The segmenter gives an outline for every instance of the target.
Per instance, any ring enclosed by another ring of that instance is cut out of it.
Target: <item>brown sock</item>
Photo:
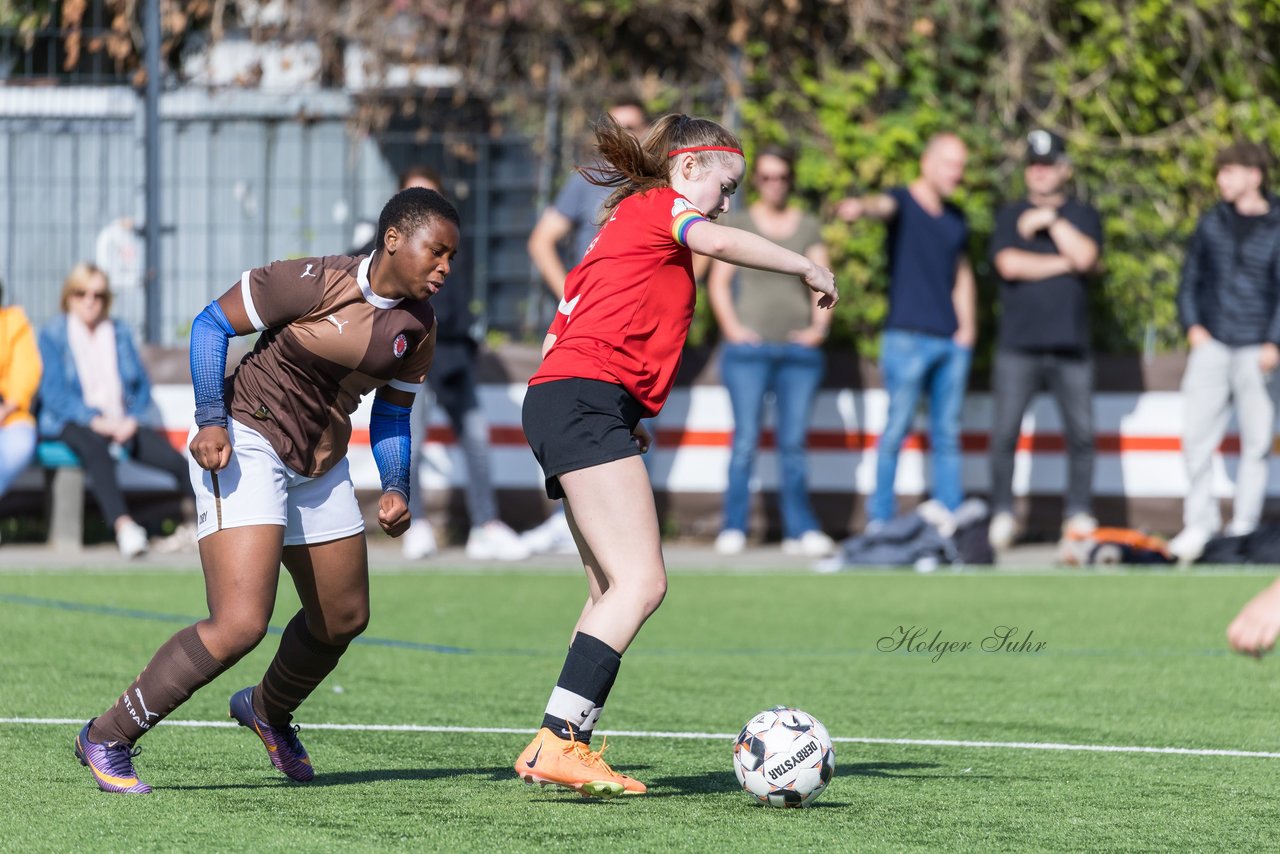
[[[97,718],[90,728],[89,739],[99,743],[118,741],[132,744],[185,701],[197,690],[212,680],[224,670],[225,666],[216,660],[204,645],[194,625],[176,633],[161,646],[140,674],[109,710]]]
[[[335,667],[348,645],[336,646],[326,644],[315,638],[307,628],[304,613],[300,609],[283,631],[278,651],[260,683],[253,691],[253,705],[255,714],[273,726],[286,726],[292,721],[292,714]]]

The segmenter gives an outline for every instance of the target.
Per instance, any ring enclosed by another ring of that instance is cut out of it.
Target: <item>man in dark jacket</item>
[[[1266,187],[1269,153],[1260,145],[1240,141],[1224,149],[1216,158],[1216,182],[1222,201],[1202,216],[1187,248],[1178,298],[1179,315],[1191,349],[1182,384],[1184,404],[1182,447],[1188,482],[1183,531],[1170,542],[1171,553],[1185,564],[1198,559],[1207,541],[1221,529],[1220,511],[1212,490],[1212,456],[1221,442],[1233,407],[1240,429],[1240,454],[1232,519],[1226,534],[1246,535],[1258,526],[1265,495],[1277,402],[1276,368],[1280,358],[1280,211]]]

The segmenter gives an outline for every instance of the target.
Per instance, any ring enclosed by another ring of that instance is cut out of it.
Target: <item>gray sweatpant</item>
[[[437,343],[435,356],[427,381],[416,396],[411,417],[411,452],[409,508],[414,519],[425,519],[421,483],[422,445],[427,432],[427,424],[432,404],[437,403],[444,409],[463,452],[467,470],[465,494],[470,526],[475,527],[498,518],[498,509],[491,476],[489,427],[480,407],[475,369],[477,350],[473,344],[442,340]]]
[[[1234,407],[1241,443],[1230,534],[1247,534],[1256,528],[1260,519],[1268,480],[1268,456],[1272,445],[1277,406],[1277,374],[1264,375],[1258,362],[1261,345],[1230,346],[1213,339],[1191,350],[1182,382],[1183,412],[1182,451],[1189,485],[1184,504],[1184,525],[1216,533],[1222,528],[1218,502],[1212,495],[1212,459],[1225,434]]]

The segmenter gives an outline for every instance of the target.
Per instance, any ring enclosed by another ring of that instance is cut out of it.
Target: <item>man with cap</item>
[[[1026,136],[1025,198],[1007,204],[998,211],[989,253],[1000,284],[1000,312],[992,380],[994,411],[990,447],[992,516],[989,539],[997,550],[1007,548],[1017,536],[1018,526],[1013,506],[1014,459],[1023,417],[1035,393],[1046,385],[1057,401],[1066,437],[1068,470],[1063,529],[1064,541],[1085,537],[1098,527],[1091,508],[1094,443],[1092,408],[1093,374],[1088,317],[1088,279],[1098,266],[1103,233],[1097,209],[1071,195],[1068,185],[1073,175],[1063,139],[1049,130],[1037,129]]]

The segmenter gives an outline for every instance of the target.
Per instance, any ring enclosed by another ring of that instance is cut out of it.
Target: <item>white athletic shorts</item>
[[[232,452],[228,466],[216,474],[200,468],[188,452],[190,475],[196,501],[198,540],[222,529],[255,525],[279,525],[285,527],[284,546],[327,542],[363,532],[365,527],[345,457],[329,471],[317,477],[304,477],[285,465],[269,442],[259,432],[232,419],[227,419]],[[198,429],[193,427],[188,438],[188,446]]]

